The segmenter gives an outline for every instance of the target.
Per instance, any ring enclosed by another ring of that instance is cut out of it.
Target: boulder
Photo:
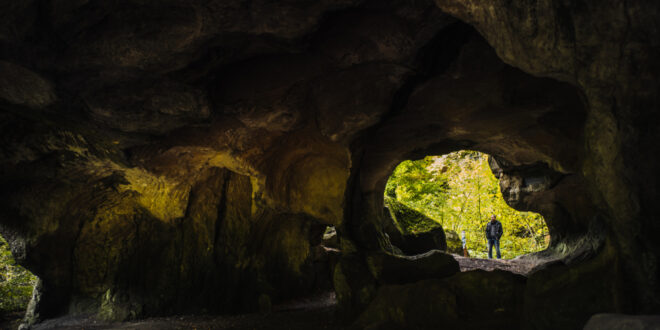
[[[354,327],[362,329],[418,329],[439,328],[458,329],[460,324],[457,297],[453,291],[441,280],[428,280],[404,285],[387,285],[379,287],[372,302],[355,322]]]
[[[373,329],[433,329],[437,328],[448,329],[519,329],[525,282],[525,277],[504,271],[473,271],[456,274],[446,279],[430,279],[402,285],[384,285],[379,287],[372,302],[354,323],[357,327]]]
[[[441,250],[445,251],[447,248],[445,233],[441,225],[427,216],[399,202],[394,198],[387,196],[385,202],[394,226],[387,226],[384,228],[392,228],[388,234],[393,245],[397,247],[404,253],[408,255],[414,255],[424,253],[433,250]]]
[[[452,230],[445,230],[445,234],[447,247],[447,252],[450,253],[458,254],[462,255],[463,251],[462,242],[459,236],[459,234]]]
[[[334,287],[338,303],[338,308],[337,312],[340,318],[345,321],[354,320],[357,316],[372,300],[377,288],[377,284],[376,280],[365,265],[361,256],[355,254],[343,255],[334,269],[333,279]]]
[[[433,250],[422,254],[411,256],[399,256],[390,254],[383,252],[371,253],[366,256],[367,263],[372,275],[382,284],[402,284],[415,282],[421,280],[435,278],[442,278],[450,276],[460,271],[459,264],[452,256],[437,250]]]

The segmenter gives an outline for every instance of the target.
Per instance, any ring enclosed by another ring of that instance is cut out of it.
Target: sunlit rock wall
[[[419,290],[415,282],[394,291],[369,271],[367,255],[392,248],[384,234],[383,189],[390,172],[403,160],[468,148],[492,154],[494,172],[502,178],[502,191],[512,207],[543,212],[553,236],[551,249],[536,257],[554,260],[530,276],[521,295],[519,279],[512,280],[516,301],[504,305],[524,312],[521,320],[506,320],[533,329],[580,328],[594,312],[647,313],[658,311],[658,235],[657,114],[659,5],[649,2],[545,1],[301,1],[297,2],[170,0],[153,5],[143,1],[0,1],[0,231],[8,238],[17,259],[42,279],[34,317],[46,318],[67,313],[95,312],[109,320],[189,311],[234,312],[269,308],[272,303],[321,288],[324,275],[314,269],[312,251],[327,224],[338,228],[343,256],[333,274],[344,320],[370,323],[390,297]],[[457,305],[459,318],[480,319]],[[364,309],[377,312],[360,317]],[[566,312],[565,301],[575,302]]]

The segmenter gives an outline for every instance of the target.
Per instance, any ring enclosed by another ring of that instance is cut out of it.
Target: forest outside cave
[[[488,258],[488,249],[485,234],[485,227],[491,216],[495,215],[503,227],[503,235],[500,241],[500,246],[503,259],[512,259],[519,256],[544,250],[548,247],[550,240],[549,230],[542,215],[532,212],[517,211],[506,204],[499,187],[499,180],[493,173],[489,165],[488,155],[477,151],[463,150],[439,156],[428,156],[419,160],[407,160],[400,163],[389,177],[384,194],[385,205],[391,210],[396,207],[407,207],[421,213],[427,217],[392,217],[398,230],[403,234],[420,234],[442,226],[445,232],[449,252],[460,253],[462,230],[465,234],[467,250],[471,258]]]

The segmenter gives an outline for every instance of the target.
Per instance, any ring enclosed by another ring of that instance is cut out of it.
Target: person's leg
[[[492,239],[488,239],[488,258],[491,259],[492,259],[492,255],[493,241]]]
[[[495,245],[496,249],[497,259],[501,259],[500,247],[500,243],[499,240],[495,240]]]

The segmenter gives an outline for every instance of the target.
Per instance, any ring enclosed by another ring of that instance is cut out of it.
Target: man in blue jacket
[[[488,248],[489,252],[488,253],[489,259],[492,259],[492,249],[494,244],[496,250],[497,258],[500,259],[501,257],[500,250],[500,246],[499,242],[503,232],[502,226],[500,222],[496,220],[496,216],[492,215],[486,227],[486,236],[488,243]]]

